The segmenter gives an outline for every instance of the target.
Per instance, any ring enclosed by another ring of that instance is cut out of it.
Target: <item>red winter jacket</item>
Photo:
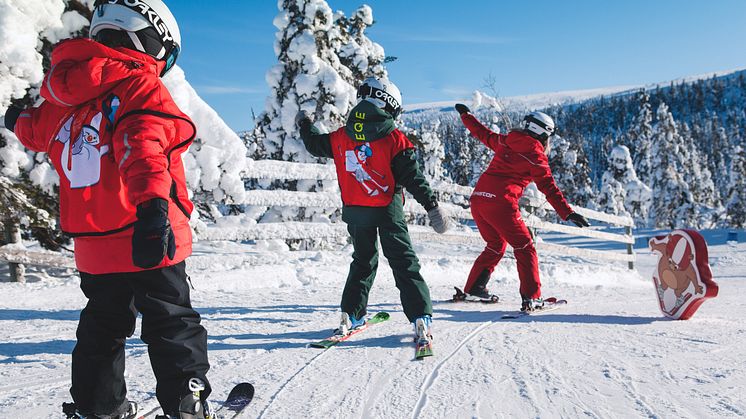
[[[503,199],[508,204],[516,208],[518,201],[527,185],[533,181],[544,195],[563,220],[573,212],[553,179],[550,167],[542,145],[539,141],[520,131],[511,131],[508,135],[494,133],[483,125],[470,113],[461,114],[462,121],[469,131],[484,144],[495,152],[494,156],[488,168],[476,184],[472,199],[490,200]]]
[[[16,124],[15,133],[23,144],[31,150],[47,153],[60,177],[60,216],[62,229],[74,237],[76,265],[80,271],[95,274],[141,271],[132,262],[132,227],[136,219],[136,205],[154,198],[169,200],[169,217],[176,240],[176,254],[172,261],[167,256],[159,267],[169,266],[180,262],[191,254],[191,231],[188,222],[193,206],[189,199],[181,157],[195,137],[196,129],[190,119],[179,110],[159,77],[164,64],[145,54],[124,48],[112,49],[88,39],[75,39],[60,43],[52,52],[50,69],[43,82],[41,94],[46,101],[38,107],[23,111]]]
[[[384,137],[376,140],[366,142],[356,141],[350,138],[344,126],[330,134],[330,146],[332,151],[343,203],[347,206],[386,207],[391,203],[396,191],[396,183],[392,169],[392,160],[401,152],[414,147],[407,137],[396,129]]]

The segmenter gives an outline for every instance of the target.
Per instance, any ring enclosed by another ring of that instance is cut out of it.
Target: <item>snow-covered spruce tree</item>
[[[653,119],[649,95],[644,89],[637,95],[640,102],[640,109],[633,122],[631,128],[626,137],[625,143],[629,145],[631,153],[634,157],[634,166],[640,180],[644,183],[649,185],[651,180],[653,170],[652,165],[652,154],[651,156],[653,131],[652,123]]]
[[[729,185],[726,205],[729,226],[742,228],[746,227],[746,147],[738,145],[734,148],[731,162],[731,166],[728,178],[730,183]]]
[[[415,130],[403,128],[405,135],[416,145],[420,160],[422,164],[424,174],[431,182],[443,180],[445,176],[444,162],[445,154],[443,144],[440,138],[440,133],[441,120],[436,118],[422,125],[419,130]]]
[[[721,205],[720,194],[717,190],[708,166],[707,155],[700,152],[692,137],[692,133],[687,123],[682,123],[681,132],[682,143],[681,154],[683,165],[681,172],[684,180],[689,186],[694,204],[691,217],[695,220],[691,226],[698,228],[713,228],[724,215],[724,209]]]
[[[626,146],[615,146],[611,151],[608,157],[608,166],[602,177],[602,182],[599,201],[600,210],[612,214],[632,216],[638,226],[645,226],[647,221],[648,213],[651,202],[652,194],[650,188],[640,181],[637,176],[633,165],[629,150]]]
[[[250,157],[295,161],[316,161],[304,149],[294,118],[301,109],[313,115],[317,125],[321,130],[330,131],[342,125],[355,100],[356,89],[345,80],[352,80],[351,70],[342,65],[336,49],[342,46],[340,31],[335,27],[332,11],[324,0],[279,0],[278,5],[280,12],[273,21],[277,31],[275,43],[275,51],[279,62],[267,72],[266,79],[271,91],[266,103],[265,112],[260,116],[250,141],[261,142],[255,148],[257,153]]]
[[[589,207],[591,203],[595,204],[593,197],[593,190],[591,185],[590,170],[587,157],[583,148],[583,140],[578,138],[570,140],[559,135],[555,135],[550,139],[549,162],[553,175],[558,186],[572,206]]]
[[[682,141],[673,117],[666,103],[661,103],[656,112],[656,123],[653,129],[652,166],[654,170],[652,174],[651,185],[653,192],[653,199],[650,216],[654,226],[664,228],[689,227],[695,222],[693,214],[695,205],[689,186],[684,180],[682,174]]]
[[[365,33],[366,29],[374,24],[372,9],[366,5],[359,7],[348,19],[341,11],[336,12],[334,22],[339,34],[337,50],[340,62],[351,71],[352,78],[345,80],[354,87],[361,81],[368,77],[384,78],[388,77],[384,62],[386,58],[383,47],[369,39]]]
[[[65,0],[0,0],[0,118],[11,103],[23,107],[30,106],[38,100],[40,84],[49,62],[49,55],[52,45],[62,39],[83,34],[87,26],[93,1]],[[12,132],[0,128],[0,178],[3,197],[0,201],[0,209],[7,229],[16,229],[12,224],[20,223],[24,233],[30,233],[46,248],[57,249],[65,240],[55,221],[58,215],[57,187],[60,181],[43,153],[35,153],[25,150]]]
[[[722,126],[720,118],[715,114],[710,114],[705,127],[705,144],[709,149],[709,168],[712,173],[725,173],[730,164],[730,157],[732,154],[732,145],[724,127]],[[729,184],[727,176],[720,176],[715,179],[717,189],[724,192],[728,190]]]

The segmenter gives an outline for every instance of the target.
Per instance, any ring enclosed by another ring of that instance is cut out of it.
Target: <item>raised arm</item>
[[[457,104],[456,109],[459,113],[464,124],[471,134],[492,150],[496,150],[498,145],[503,141],[506,136],[501,134],[498,134],[492,131],[479,122],[470,112],[469,108],[462,104]]]
[[[296,118],[296,123],[299,128],[301,138],[306,149],[315,157],[320,157],[333,158],[333,155],[330,138],[329,134],[321,133],[319,131],[313,124],[306,112],[300,112]]]

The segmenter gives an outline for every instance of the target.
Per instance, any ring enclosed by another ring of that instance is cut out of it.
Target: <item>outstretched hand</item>
[[[466,105],[459,103],[455,105],[456,112],[457,111],[462,115],[465,113],[470,113],[470,110]]]
[[[571,221],[572,222],[577,226],[582,228],[583,227],[589,227],[590,225],[586,218],[581,215],[577,213],[573,212],[567,217],[567,221]]]

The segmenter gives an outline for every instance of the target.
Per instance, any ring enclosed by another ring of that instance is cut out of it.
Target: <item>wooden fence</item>
[[[521,207],[526,210],[525,222],[530,229],[540,235],[542,231],[549,231],[571,236],[586,237],[603,241],[619,242],[626,245],[626,253],[588,249],[537,241],[536,245],[538,252],[579,257],[593,260],[626,261],[630,269],[634,268],[633,238],[632,231],[634,224],[631,218],[615,216],[579,207],[572,207],[579,214],[607,225],[623,227],[626,234],[615,234],[591,228],[581,228],[542,220],[536,213],[554,210],[542,199],[523,197],[520,202]],[[226,227],[212,226],[196,231],[198,240],[300,240],[324,238],[344,238],[348,235],[344,223],[278,222],[274,223],[259,223]],[[342,205],[338,192],[306,192],[282,190],[248,190],[242,204],[263,207],[285,207],[339,209]],[[250,162],[244,175],[245,179],[270,180],[336,180],[336,173],[333,166],[329,165],[264,160]],[[10,263],[59,267],[75,267],[72,258],[56,252],[28,251],[13,245],[0,247],[0,260]],[[470,245],[481,247],[485,244],[478,233],[460,223],[461,227],[442,235],[437,234],[428,227],[414,225],[409,228],[413,239]],[[467,202],[473,188],[442,182],[432,184],[434,190],[442,194],[459,195]],[[442,207],[446,209],[454,219],[468,222],[473,220],[470,210],[451,203],[441,202]],[[426,215],[425,210],[411,199],[405,205],[405,212],[414,215]]]

